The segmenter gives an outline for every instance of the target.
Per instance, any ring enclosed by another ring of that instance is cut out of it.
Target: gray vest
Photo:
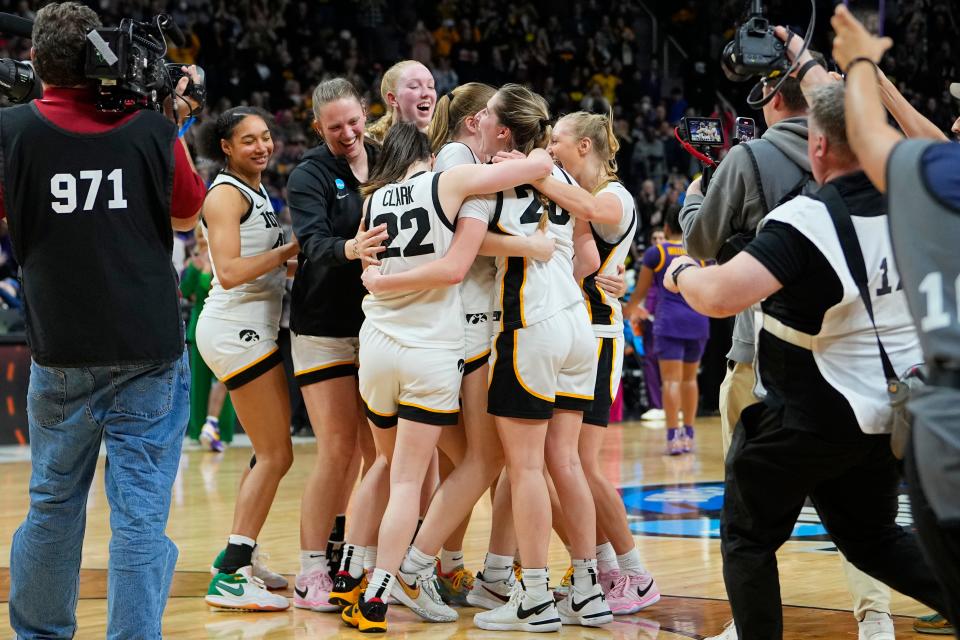
[[[763,204],[763,209],[755,219],[747,219],[753,236],[763,217],[782,203],[798,195],[805,194],[815,189],[817,185],[810,174],[792,161],[772,143],[762,138],[743,143],[753,166],[755,183]],[[751,308],[736,316],[731,348],[727,355],[728,359],[738,362],[747,363],[753,361],[755,336],[754,313]],[[748,238],[743,238],[745,245]]]
[[[893,246],[909,305],[917,327],[925,360],[932,367],[960,370],[960,324],[958,304],[960,267],[960,211],[939,200],[927,187],[922,171],[922,157],[925,151],[935,144],[948,144],[921,140],[906,140],[897,145],[890,156],[887,167],[887,189],[889,201],[889,220]]]

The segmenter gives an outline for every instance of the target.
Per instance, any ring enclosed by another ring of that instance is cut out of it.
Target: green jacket
[[[184,271],[179,288],[184,298],[193,300],[190,320],[186,332],[186,338],[188,342],[195,342],[196,329],[199,317],[212,286],[213,273],[205,273],[198,269],[191,262]]]

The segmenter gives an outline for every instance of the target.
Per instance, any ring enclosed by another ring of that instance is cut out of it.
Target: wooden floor
[[[722,579],[716,518],[722,475],[718,421],[704,420],[698,430],[698,452],[673,459],[663,455],[664,430],[634,422],[609,428],[604,454],[610,478],[622,489],[641,555],[655,576],[664,596],[661,602],[637,615],[622,617],[602,629],[565,628],[562,633],[567,638],[626,640],[701,638],[718,633],[729,616]],[[207,568],[227,536],[239,475],[249,458],[250,450],[237,446],[220,455],[185,449],[175,490],[168,534],[181,548],[176,577],[164,619],[165,637],[188,639],[323,638],[361,635],[342,626],[337,615],[292,610],[277,614],[234,614],[209,609],[202,600],[209,580]],[[804,513],[795,533],[800,538],[787,544],[779,555],[787,639],[857,639],[857,628],[839,561],[829,542],[823,539],[814,513]],[[103,492],[102,461],[89,500],[87,539],[84,548],[78,638],[103,638],[105,629],[108,508]],[[315,457],[312,440],[295,444],[296,461],[283,483],[260,540],[272,568],[292,576],[298,565],[298,519],[300,489]],[[11,536],[26,512],[29,461],[11,461],[0,464],[0,601],[6,602],[9,590],[9,548]],[[402,607],[392,607],[389,631],[424,640],[506,638],[518,636],[483,631],[472,626],[473,609],[462,610],[459,624],[423,624]],[[476,507],[465,545],[468,568],[477,570],[482,560],[490,518],[490,503],[485,499]],[[922,606],[895,593],[893,603],[898,639],[924,638],[910,631],[912,616],[929,612]],[[567,563],[562,545],[551,546],[551,574],[557,582]],[[0,637],[10,636],[7,607],[0,607]],[[1,460],[17,459],[5,451]]]

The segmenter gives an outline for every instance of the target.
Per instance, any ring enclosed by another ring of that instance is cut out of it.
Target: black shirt
[[[756,237],[744,250],[762,264],[784,287],[761,303],[763,312],[802,332],[815,335],[820,332],[825,313],[843,299],[843,287],[835,269],[819,249],[802,233],[786,223],[771,221],[764,225]],[[784,426],[816,432],[830,439],[855,439],[863,436],[851,407],[844,397],[823,378],[811,351],[792,345],[761,329],[758,342],[759,375],[767,393],[766,404],[784,408]],[[837,188],[852,216],[885,216],[887,209],[885,199],[873,186],[862,171],[837,178],[829,183]],[[845,262],[835,268],[847,269]]]
[[[334,156],[324,144],[305,154],[301,162],[291,173],[287,184],[288,200],[295,234],[301,247],[298,257],[299,267],[292,287],[290,328],[295,334],[324,337],[357,337],[364,318],[361,307],[362,299],[367,293],[361,282],[361,264],[359,260],[346,260],[343,247],[348,239],[355,237],[360,224],[362,203],[358,182],[345,158]],[[372,169],[379,151],[379,145],[365,140],[368,165]]]

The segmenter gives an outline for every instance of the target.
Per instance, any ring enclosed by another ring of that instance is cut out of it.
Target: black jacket
[[[326,337],[357,337],[364,318],[360,303],[367,292],[361,282],[361,262],[356,260],[348,261],[344,255],[344,246],[347,240],[354,237],[360,224],[362,201],[358,183],[345,158],[333,156],[324,143],[304,154],[300,163],[291,173],[287,184],[288,200],[295,234],[301,247],[298,259],[299,267],[292,288],[290,329],[296,334]],[[371,169],[380,150],[377,144],[364,141]]]

